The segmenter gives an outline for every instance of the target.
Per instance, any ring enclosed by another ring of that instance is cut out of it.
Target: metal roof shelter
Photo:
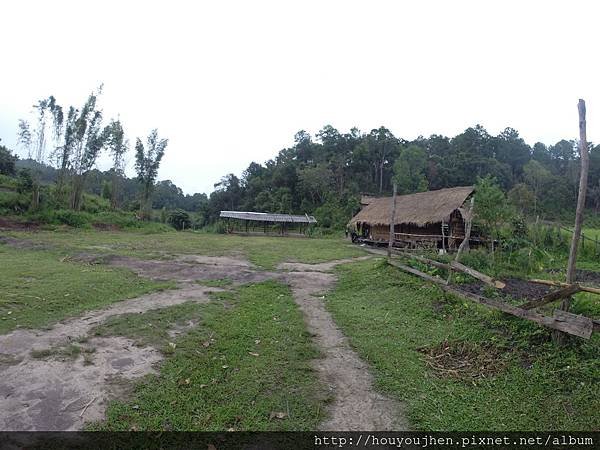
[[[310,225],[318,223],[314,216],[304,215],[277,214],[273,213],[234,211],[220,211],[220,217],[226,220],[228,233],[233,233],[240,232],[248,234],[256,231],[257,227],[263,234],[274,233],[281,235],[295,234],[297,233],[290,233],[291,230],[305,234]],[[243,227],[239,226],[243,223]]]
[[[258,212],[227,211],[226,211],[220,211],[220,218],[228,218],[244,220],[279,223],[301,223],[314,224],[318,222],[313,216],[303,215],[277,214]]]

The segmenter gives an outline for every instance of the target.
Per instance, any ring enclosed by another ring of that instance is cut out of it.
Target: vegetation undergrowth
[[[378,260],[355,263],[338,268],[339,281],[334,291],[326,297],[327,306],[355,349],[373,367],[377,388],[403,401],[407,406],[410,421],[416,429],[450,431],[507,430],[595,430],[600,424],[600,360],[600,340],[597,333],[589,342],[573,338],[566,347],[557,347],[550,342],[550,332],[531,323],[451,296]],[[428,356],[432,354],[450,362],[444,368],[432,363]],[[457,366],[470,367],[470,371],[455,370]],[[485,355],[494,355],[491,361]]]
[[[277,282],[269,281],[242,287],[235,292],[205,305],[184,304],[161,312],[148,312],[134,317],[116,318],[103,329],[108,332],[124,332],[128,336],[143,340],[150,339],[149,323],[156,334],[164,334],[166,326],[184,316],[199,321],[199,325],[172,342],[172,353],[161,366],[160,375],[148,377],[136,387],[133,397],[126,401],[117,401],[109,405],[106,421],[89,425],[92,430],[250,430],[255,431],[315,429],[323,418],[325,396],[309,363],[318,354],[304,328],[302,315],[294,303],[289,288]]]

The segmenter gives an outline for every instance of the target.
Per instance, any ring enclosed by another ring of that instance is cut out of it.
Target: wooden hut
[[[467,200],[473,193],[474,189],[472,186],[443,189],[406,195],[400,195],[396,197],[396,210],[394,220],[394,245],[401,247],[424,247],[452,249],[458,247],[464,238],[466,209],[464,207]],[[392,197],[370,198],[358,214],[353,217],[349,223],[350,229],[354,230],[355,235],[360,241],[370,243],[387,243],[389,239]]]

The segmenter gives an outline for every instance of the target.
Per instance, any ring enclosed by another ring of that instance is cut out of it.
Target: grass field
[[[404,402],[412,427],[425,430],[590,430],[600,428],[600,339],[597,333],[589,342],[573,338],[565,348],[552,345],[548,330],[442,293],[439,289],[373,259],[338,267],[338,285],[323,300],[355,350],[371,366],[379,391]],[[94,430],[313,430],[325,417],[329,399],[309,363],[318,356],[288,287],[273,281],[235,287],[228,278],[201,281],[202,285],[225,289],[208,304],[186,303],[144,313],[113,316],[93,329],[92,336],[127,336],[141,346],[154,346],[166,357],[157,376],[149,376],[135,386],[133,395],[109,405],[106,421],[89,425]],[[60,320],[144,293],[173,286],[140,278],[128,271],[107,266],[78,263],[64,257],[78,253],[119,254],[147,258],[168,258],[175,254],[244,255],[261,268],[271,269],[282,261],[319,262],[365,254],[341,239],[304,239],[180,233],[101,232],[79,231],[11,233],[15,237],[43,245],[20,248],[0,244],[2,275],[0,279],[0,334],[19,327],[43,328]],[[578,293],[572,311],[600,318],[598,298]],[[600,270],[598,262],[586,260],[588,268]],[[168,332],[175,328],[182,331],[177,337]]]
[[[530,323],[445,295],[438,289],[388,266],[383,262],[368,261],[339,267],[340,280],[336,290],[326,297],[328,309],[361,356],[373,366],[379,389],[400,399],[407,404],[411,421],[417,428],[427,430],[591,430],[600,427],[600,340],[597,334],[588,342],[575,338],[567,348],[557,348],[550,341],[549,332]],[[427,365],[426,351],[444,360],[448,367]]]
[[[89,310],[98,309],[109,304],[157,290],[172,287],[173,283],[155,282],[137,277],[129,271],[100,265],[86,265],[64,261],[61,252],[45,250],[17,249],[6,245],[0,245],[0,258],[2,265],[0,280],[0,333],[5,333],[17,327],[34,328],[44,327],[62,319],[76,315]]]
[[[88,230],[70,230],[61,232],[43,231],[34,233],[20,232],[6,233],[14,237],[32,240],[37,243],[52,245],[65,254],[79,252],[128,255],[144,258],[167,257],[172,254],[195,254],[212,256],[231,255],[242,255],[258,266],[269,269],[284,261],[293,261],[313,263],[356,256],[364,254],[361,250],[338,238],[319,238],[271,237],[263,236],[255,237],[187,232],[170,232],[154,233],[132,232],[100,232]]]

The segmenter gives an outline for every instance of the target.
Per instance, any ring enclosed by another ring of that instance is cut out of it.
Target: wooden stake
[[[586,108],[584,100],[580,99],[578,105],[580,140],[579,145],[581,165],[581,171],[579,185],[579,191],[577,205],[574,231],[573,233],[567,269],[567,283],[573,283],[575,279],[576,263],[577,254],[583,219],[583,214],[585,205],[589,166],[589,162],[588,145],[586,135]]]
[[[390,259],[393,245],[394,241],[395,225],[396,199],[397,185],[394,181],[393,185],[392,206],[391,211],[390,222],[389,241],[387,255]]]
[[[583,99],[579,99],[578,106],[580,139],[579,146],[581,165],[579,188],[574,230],[572,238],[567,269],[566,281],[569,285],[575,281],[577,252],[582,226],[586,195],[589,165],[588,145],[586,134],[586,107]],[[556,344],[562,344],[565,338],[565,334],[558,332],[553,332],[553,339]],[[561,302],[560,309],[564,311],[568,311],[570,304],[570,298],[568,297]]]

